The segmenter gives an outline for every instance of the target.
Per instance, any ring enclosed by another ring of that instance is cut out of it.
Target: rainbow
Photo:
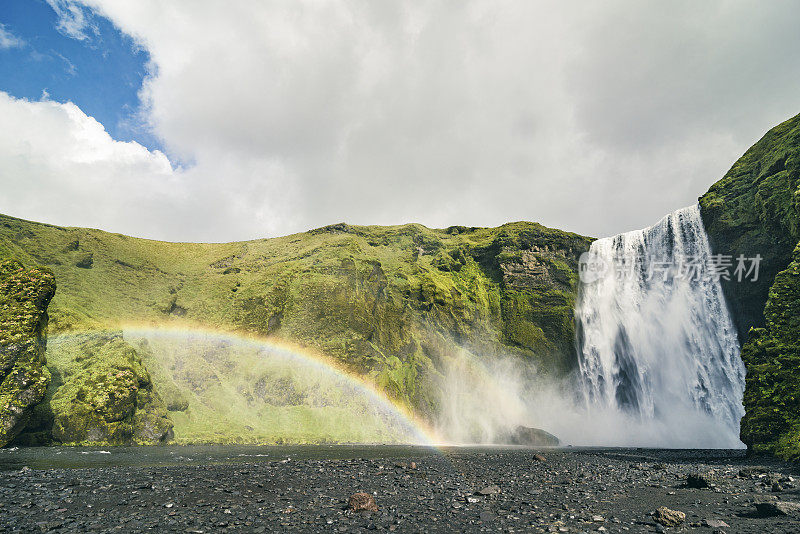
[[[409,430],[408,434],[412,439],[408,444],[437,448],[445,443],[435,431],[409,411],[406,407],[390,398],[379,388],[367,378],[348,371],[339,363],[306,347],[302,347],[280,340],[233,332],[201,326],[167,326],[147,324],[126,323],[113,328],[103,328],[74,330],[50,335],[51,339],[101,332],[122,331],[124,336],[149,336],[176,339],[174,338],[188,339],[195,337],[234,344],[241,347],[267,351],[288,360],[293,360],[330,374],[342,380],[363,395],[377,408],[389,414],[403,426]]]

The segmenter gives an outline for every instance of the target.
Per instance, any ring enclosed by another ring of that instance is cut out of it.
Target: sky
[[[169,241],[231,241],[284,235],[334,223],[493,226],[524,219],[598,238],[647,226],[671,211],[691,204],[770,128],[800,112],[800,3],[792,1],[575,1],[362,1],[65,0],[0,0],[0,213],[65,226],[82,226]]]

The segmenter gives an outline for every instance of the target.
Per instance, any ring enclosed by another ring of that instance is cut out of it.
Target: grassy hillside
[[[221,244],[165,243],[82,228],[64,228],[0,216],[0,256],[16,256],[29,265],[46,266],[54,272],[60,288],[50,306],[50,334],[117,327],[126,324],[203,326],[290,341],[335,359],[352,372],[369,377],[389,394],[424,415],[436,411],[435,384],[441,364],[460,346],[480,354],[509,353],[537,363],[544,372],[561,373],[575,363],[573,309],[577,286],[577,257],[588,248],[591,239],[529,223],[510,223],[494,229],[455,227],[438,231],[415,224],[391,227],[362,227],[340,224],[280,238]]]

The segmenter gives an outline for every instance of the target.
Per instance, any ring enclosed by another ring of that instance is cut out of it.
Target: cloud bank
[[[78,37],[88,35],[74,14],[81,5],[110,20],[150,53],[153,66],[141,90],[142,118],[161,141],[169,158],[131,143],[117,143],[72,105],[0,98],[5,132],[28,119],[21,136],[7,134],[0,141],[0,212],[59,224],[84,225],[168,240],[226,241],[284,234],[341,221],[359,224],[496,225],[513,220],[527,220],[600,237],[651,224],[664,214],[693,202],[768,128],[800,111],[800,33],[792,26],[800,14],[797,3],[691,2],[606,2],[595,4],[560,2],[240,2],[129,0],[52,1]]]

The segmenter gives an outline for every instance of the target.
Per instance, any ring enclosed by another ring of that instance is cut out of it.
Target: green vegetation
[[[754,449],[773,453],[785,459],[800,460],[800,243],[795,249],[792,263],[775,278],[765,310],[766,327],[751,330],[750,341],[743,347],[742,356],[748,370],[746,390],[744,400],[746,414],[742,422],[742,440]]]
[[[800,239],[800,114],[772,129],[740,158],[722,179],[713,185],[707,193],[699,199],[704,222],[714,254],[751,257],[760,254],[763,259],[758,282],[723,281],[723,288],[743,344],[750,327],[764,327],[763,311],[774,277],[789,264],[794,247]]]
[[[714,253],[748,257],[763,256],[758,282],[723,281],[723,288],[743,344],[742,357],[747,369],[744,403],[746,414],[742,421],[741,438],[751,449],[770,452],[785,458],[800,459],[800,346],[800,287],[798,281],[800,226],[800,114],[772,129],[737,161],[724,178],[715,184],[700,200],[704,221]]]
[[[221,244],[170,243],[139,239],[90,229],[64,228],[0,216],[0,257],[15,256],[30,265],[43,265],[55,272],[60,288],[50,307],[50,334],[112,329],[129,324],[211,328],[289,341],[332,359],[351,372],[368,378],[399,402],[426,418],[437,411],[435,388],[443,363],[464,347],[478,354],[511,354],[534,362],[542,373],[564,373],[575,363],[573,306],[577,291],[577,259],[588,247],[591,239],[529,223],[510,223],[494,229],[455,227],[437,231],[413,224],[391,227],[363,227],[340,224],[280,238]],[[182,423],[180,414],[172,413],[177,429]]]
[[[167,415],[166,406],[154,389],[149,375],[136,351],[123,340],[121,332],[101,332],[50,338],[47,352],[49,368],[53,378],[44,400],[36,409],[36,416],[20,439],[21,443],[35,444],[48,442],[52,439],[59,443],[93,445],[149,444],[166,441],[172,437],[172,424]]]
[[[56,289],[53,274],[43,269],[25,269],[17,260],[0,261],[0,446],[4,446],[18,435],[28,422],[34,406],[42,400],[51,376],[45,365],[46,330],[48,318],[46,309]]]

